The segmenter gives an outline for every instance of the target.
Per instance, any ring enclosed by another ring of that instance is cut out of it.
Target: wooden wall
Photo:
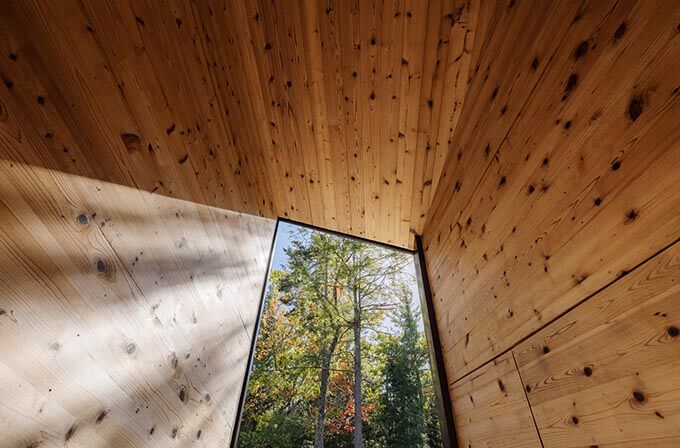
[[[508,448],[536,447],[540,445],[538,433],[533,421],[532,415],[526,401],[525,391],[516,367],[516,363],[512,353],[506,353],[488,363],[474,373],[454,383],[451,388],[451,396],[454,406],[454,417],[459,447],[471,447],[488,446]]]
[[[131,186],[159,194],[268,217],[283,217],[411,248],[414,233],[421,233],[465,97],[472,33],[478,3],[459,0],[356,1],[294,0],[276,2],[241,0],[179,1],[171,0],[113,1],[46,0],[0,2],[0,88],[8,109],[20,108],[37,129],[45,149],[37,157],[0,152],[2,157]]]
[[[673,1],[625,1],[543,2],[538,1],[480,2],[472,49],[470,86],[425,227],[423,240],[460,439],[476,446],[675,446],[680,444],[680,413],[677,405],[680,383],[673,372],[680,357],[677,258],[680,229],[680,78],[677,66],[680,59],[680,3]],[[492,383],[509,375],[523,384],[526,397],[515,394],[510,380],[507,397]],[[537,428],[540,441],[536,440],[527,422]],[[506,362],[513,355],[518,369]],[[486,398],[479,403],[469,401],[476,396]]]
[[[3,447],[226,446],[230,438],[252,338],[274,230],[274,221],[212,208],[112,184],[7,161],[0,161],[0,282],[0,423]],[[15,137],[12,127],[1,125],[0,136],[4,145]]]
[[[680,381],[675,374],[680,366],[680,242],[666,250],[513,349],[533,414],[545,446],[555,447],[600,446],[672,447],[680,445]]]
[[[678,242],[511,349],[450,385],[460,447],[498,446],[503,447],[676,447],[680,442],[680,382],[675,374],[680,365],[680,242]]]

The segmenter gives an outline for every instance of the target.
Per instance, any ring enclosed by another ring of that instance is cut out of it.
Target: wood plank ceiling
[[[413,247],[413,233],[421,233],[460,112],[468,81],[472,27],[478,4],[461,0],[339,1],[96,1],[56,0],[50,1],[3,2],[0,6],[0,71],[4,109],[21,108],[44,139],[37,154],[10,154],[3,148],[0,156],[134,187],[164,195],[268,217],[280,216],[405,247]]]

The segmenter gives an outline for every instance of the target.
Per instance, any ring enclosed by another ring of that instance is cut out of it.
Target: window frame
[[[458,448],[452,406],[448,389],[448,383],[439,334],[436,323],[435,313],[426,265],[424,250],[420,235],[415,235],[416,250],[411,250],[396,246],[307,224],[284,218],[277,218],[269,254],[268,263],[258,305],[257,317],[248,356],[247,366],[242,386],[232,431],[230,448],[237,448],[242,418],[259,334],[268,284],[281,223],[290,224],[316,231],[325,232],[343,237],[381,246],[385,248],[412,255],[414,259],[416,279],[418,286],[424,330],[430,357],[430,364],[442,439],[443,448]]]

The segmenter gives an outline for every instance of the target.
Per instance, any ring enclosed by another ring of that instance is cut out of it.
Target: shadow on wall
[[[274,229],[274,221],[146,193],[130,188],[7,161],[0,161],[0,249],[5,257],[0,267],[0,425],[4,428],[1,446],[169,446],[215,446],[229,441],[244,375]]]

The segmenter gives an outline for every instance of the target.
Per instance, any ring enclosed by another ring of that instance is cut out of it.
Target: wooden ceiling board
[[[423,236],[449,378],[457,379],[474,370],[680,237],[680,195],[675,193],[680,155],[680,108],[676,64],[680,57],[677,25],[680,15],[677,2],[653,2],[620,2],[552,3],[542,11],[541,3],[523,2],[480,16],[476,45],[482,48],[468,95],[480,100],[466,102]]]
[[[85,2],[72,1],[6,2],[0,8],[2,88],[24,112],[47,142],[48,152],[36,158],[24,155],[18,160],[133,187],[163,195],[268,217],[279,216],[412,249],[414,233],[421,233],[466,93],[473,32],[478,3],[460,0],[404,1],[273,2],[229,1],[115,1]],[[3,149],[1,157],[13,157]]]

